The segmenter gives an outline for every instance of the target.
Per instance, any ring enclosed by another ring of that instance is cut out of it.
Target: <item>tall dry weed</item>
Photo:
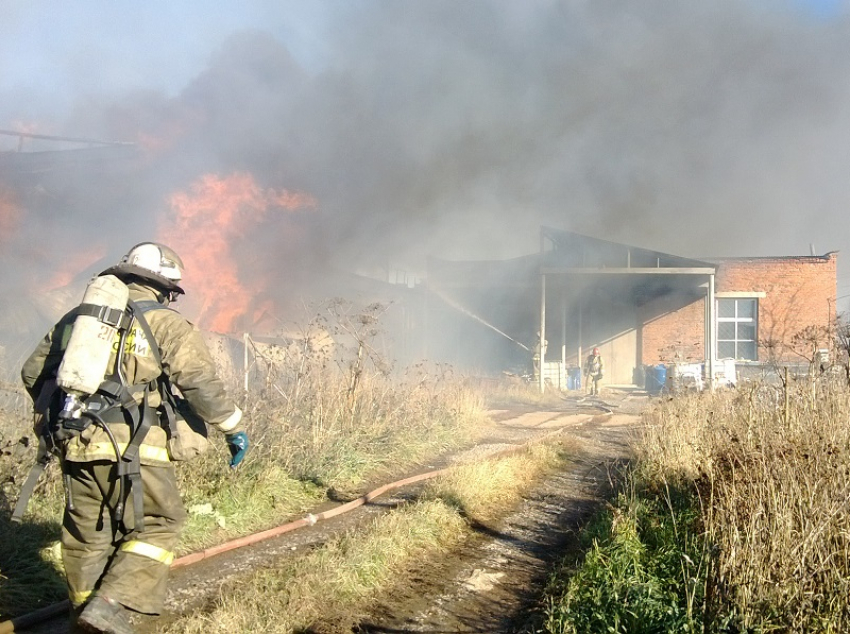
[[[764,631],[781,625],[784,632],[850,631],[850,394],[845,387],[825,381],[805,380],[778,387],[761,383],[746,385],[733,392],[694,395],[663,401],[646,415],[647,432],[639,448],[642,480],[695,487],[702,498],[706,539],[716,547],[715,596],[733,606],[744,626]]]
[[[212,438],[218,450],[182,466],[178,473],[188,507],[202,510],[205,515],[191,517],[183,538],[183,545],[194,549],[280,522],[311,509],[328,496],[338,499],[356,494],[366,481],[396,475],[445,449],[465,443],[485,416],[479,395],[449,368],[421,364],[393,373],[371,338],[377,331],[371,309],[359,316],[347,314],[345,319],[357,325],[342,327],[343,337],[324,320],[303,327],[302,336],[280,344],[256,346],[254,362],[263,366],[245,389],[234,382],[231,388],[239,398],[251,444],[250,454],[235,474],[221,468],[227,453],[220,438]]]
[[[364,474],[400,463],[408,463],[464,441],[485,415],[480,396],[460,378],[443,368],[418,365],[394,377],[376,369],[358,368],[354,384],[354,370],[329,363],[320,355],[304,358],[284,359],[275,366],[275,377],[258,396],[246,398],[246,417],[249,422],[255,457],[273,456],[297,477],[336,487],[348,486]]]

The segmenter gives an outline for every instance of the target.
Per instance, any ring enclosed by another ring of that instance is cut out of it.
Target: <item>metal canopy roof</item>
[[[543,227],[541,233],[543,250],[539,253],[505,260],[451,261],[428,258],[428,284],[435,288],[477,289],[483,291],[494,288],[529,290],[539,289],[541,274],[546,275],[551,284],[571,293],[581,291],[591,286],[621,295],[622,299],[639,304],[675,289],[695,288],[705,280],[693,277],[715,274],[717,264],[710,263],[586,236],[572,232]]]
[[[706,262],[591,237],[564,230],[542,227],[541,232],[542,258],[541,273],[590,273],[620,275],[646,274],[653,275],[671,275],[710,274],[716,272],[716,265]],[[545,247],[547,238],[552,246],[548,251]]]
[[[600,292],[621,302],[639,306],[672,292],[692,294],[696,296],[704,293],[702,287],[710,276],[716,273],[717,264],[682,257],[662,252],[600,239],[568,231],[541,227],[540,274],[545,275],[550,289],[574,296]]]

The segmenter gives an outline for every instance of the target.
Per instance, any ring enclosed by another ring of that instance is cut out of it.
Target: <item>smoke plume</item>
[[[204,30],[187,21],[183,38],[168,38],[175,26],[146,15],[137,41],[91,35],[64,44],[76,52],[50,85],[20,81],[0,85],[0,128],[31,129],[43,134],[128,142],[99,164],[71,164],[42,173],[13,174],[0,162],[0,226],[1,291],[45,286],[65,267],[82,276],[111,263],[136,242],[155,238],[188,255],[187,289],[198,288],[196,314],[204,316],[217,304],[245,307],[241,314],[207,321],[231,329],[268,301],[279,307],[343,271],[385,276],[390,268],[422,274],[426,255],[463,259],[512,257],[537,250],[541,224],[690,257],[805,254],[839,249],[850,237],[844,214],[850,195],[850,182],[845,176],[850,110],[850,21],[841,4],[828,11],[801,3],[732,2],[694,3],[546,0],[539,2],[370,0],[323,6],[313,30],[286,25],[296,3],[251,2],[227,9],[235,27]],[[159,71],[158,75],[111,57],[96,89],[89,77],[101,52],[131,44]],[[14,3],[7,16],[17,37],[27,37],[27,7]],[[0,137],[0,159],[16,150],[14,137]],[[208,197],[190,221],[185,212],[192,197]],[[58,148],[35,139],[24,142],[24,151]],[[8,43],[0,47],[0,63],[14,62]],[[217,292],[207,292],[215,269]]]

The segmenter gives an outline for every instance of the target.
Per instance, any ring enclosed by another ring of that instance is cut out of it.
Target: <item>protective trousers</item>
[[[141,466],[144,507],[144,526],[142,531],[125,533],[123,529],[133,525],[132,495],[128,495],[123,522],[116,522],[113,511],[118,503],[119,485],[115,463],[104,461],[82,463],[66,461],[63,469],[70,478],[69,491],[74,508],[65,510],[62,534],[62,551],[71,604],[78,606],[86,602],[95,591],[133,610],[148,614],[159,614],[164,602],[169,569],[180,532],[186,520],[186,514],[177,485],[173,466]]]

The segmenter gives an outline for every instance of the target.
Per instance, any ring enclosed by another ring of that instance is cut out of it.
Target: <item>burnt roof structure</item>
[[[0,135],[18,138],[16,150],[0,151],[0,178],[8,186],[24,189],[38,185],[44,178],[69,173],[92,170],[98,173],[113,172],[132,168],[137,164],[139,157],[138,147],[134,143],[105,141],[83,138],[44,135],[0,129]],[[24,149],[24,140],[31,143],[38,143],[40,150]]]

